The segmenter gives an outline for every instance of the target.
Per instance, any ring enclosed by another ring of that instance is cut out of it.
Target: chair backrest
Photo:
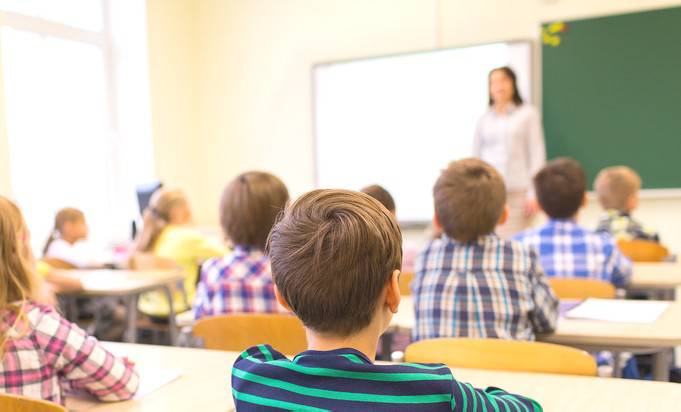
[[[171,259],[167,258],[159,257],[151,253],[136,252],[130,257],[129,262],[130,269],[135,270],[144,270],[167,269],[174,269],[179,268],[179,265]]]
[[[57,269],[64,269],[68,270],[77,268],[76,266],[70,263],[60,259],[55,258],[43,257],[45,258],[40,259],[51,267]]]
[[[194,323],[193,334],[195,338],[199,338],[203,340],[205,348],[230,351],[242,351],[251,346],[265,343],[271,345],[279,351],[286,354],[297,354],[307,349],[307,342],[304,328],[299,319],[294,316],[281,314],[230,314],[203,318]]]
[[[548,373],[596,376],[597,372],[597,366],[595,360],[587,352],[574,348],[553,344],[537,342],[493,339],[442,338],[441,339],[423,340],[410,345],[406,348],[405,357],[406,362],[431,363],[443,363],[452,367]]]
[[[399,282],[401,295],[406,296],[412,295],[411,294],[410,284],[414,278],[414,273],[412,272],[409,272],[405,273],[401,273]]]
[[[549,283],[559,299],[579,299],[596,298],[611,299],[616,297],[616,289],[611,283],[596,279],[576,278],[550,278]]]
[[[656,242],[645,240],[619,240],[617,244],[622,253],[634,262],[659,262],[669,255],[668,249]]]
[[[67,409],[56,403],[20,396],[5,394],[0,394],[0,411],[25,412],[67,412]]]

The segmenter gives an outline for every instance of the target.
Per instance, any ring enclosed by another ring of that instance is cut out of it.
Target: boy
[[[438,238],[433,240],[416,260],[415,281],[411,284],[415,304],[416,326],[413,332],[413,340],[446,337],[464,337],[533,340],[536,332],[551,332],[555,327],[558,314],[558,302],[541,269],[536,254],[529,248],[515,241],[503,240],[493,233],[496,225],[504,223],[507,217],[505,185],[501,176],[492,166],[481,160],[470,158],[453,162],[442,172],[433,189],[435,209],[434,225],[444,233]]]
[[[597,279],[613,283],[617,287],[627,286],[631,276],[631,262],[621,254],[612,237],[606,233],[600,233],[581,227],[575,222],[579,209],[586,204],[586,181],[585,174],[580,164],[574,159],[563,157],[550,161],[534,178],[535,191],[541,208],[549,216],[549,221],[542,227],[526,231],[517,235],[516,239],[534,248],[539,254],[542,266],[549,277],[577,277]]]
[[[594,185],[599,201],[605,212],[598,225],[597,231],[609,233],[617,240],[629,240],[638,239],[659,242],[659,237],[657,233],[646,228],[632,217],[631,212],[638,206],[638,195],[641,185],[640,176],[631,168],[624,166],[615,166],[602,169],[596,178]]]
[[[202,266],[194,304],[194,315],[196,320],[202,317],[231,313],[289,313],[283,307],[279,306],[274,295],[274,286],[271,276],[270,262],[264,252],[267,237],[278,215],[285,207],[289,198],[287,188],[280,179],[269,173],[252,171],[241,174],[228,184],[223,192],[220,206],[221,224],[225,237],[233,243],[234,250],[223,257],[209,259]]]
[[[309,350],[298,355],[291,361],[267,345],[259,345],[246,350],[235,363],[232,373],[232,391],[238,411],[269,410],[453,411],[476,410],[542,410],[535,401],[496,389],[484,391],[456,382],[446,366],[409,364],[373,365],[377,340],[390,323],[393,313],[397,312],[400,299],[398,280],[401,261],[401,235],[394,216],[374,199],[362,193],[339,190],[315,190],[304,195],[288,208],[271,232],[268,245],[277,297],[281,304],[290,308],[301,320],[306,328]]]
[[[375,184],[363,188],[360,192],[367,194],[380,202],[391,214],[396,215],[396,208],[394,200],[392,196],[386,189],[379,185]]]

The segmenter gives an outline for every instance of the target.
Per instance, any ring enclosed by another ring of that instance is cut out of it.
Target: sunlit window
[[[0,10],[7,12],[0,28],[0,41],[6,124],[9,145],[12,194],[22,208],[32,231],[34,247],[38,249],[52,229],[53,217],[57,210],[66,206],[78,207],[84,211],[89,221],[93,240],[103,245],[125,239],[129,233],[131,220],[136,217],[134,185],[151,179],[151,144],[149,133],[137,133],[128,123],[121,126],[121,103],[117,91],[125,81],[116,78],[109,33],[104,32],[102,7],[108,3],[95,0],[0,0]],[[148,132],[148,117],[140,116],[139,111],[134,115],[140,130]],[[131,151],[127,144],[135,140],[137,150]],[[146,101],[126,93],[126,98]],[[122,136],[121,129],[136,136]],[[137,93],[149,93],[142,89]]]

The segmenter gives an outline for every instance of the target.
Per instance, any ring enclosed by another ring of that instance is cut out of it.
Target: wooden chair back
[[[412,272],[408,272],[406,273],[401,273],[400,276],[399,282],[401,295],[406,296],[410,296],[412,293],[409,285],[413,281],[414,277],[414,273]]]
[[[203,340],[204,348],[211,349],[240,352],[252,346],[260,344],[270,344],[279,351],[286,354],[297,354],[307,349],[307,342],[304,328],[299,319],[294,316],[279,314],[230,314],[203,318],[194,323],[193,336]]]
[[[441,339],[423,340],[410,345],[406,348],[405,357],[406,362],[431,363],[443,363],[451,367],[546,373],[597,376],[597,366],[595,360],[587,352],[574,348],[548,343],[494,339],[446,338]]]
[[[4,394],[0,394],[0,411],[23,412],[67,412],[67,409],[60,405],[55,403],[37,399],[34,399],[22,396]]]
[[[617,244],[622,253],[634,262],[659,262],[664,260],[669,254],[668,249],[656,242],[645,240],[619,240]]]
[[[70,263],[60,259],[54,258],[50,258],[47,257],[40,259],[47,264],[52,268],[58,269],[62,269],[69,270],[76,269],[78,268],[74,265]]]
[[[581,300],[589,298],[593,298],[612,299],[616,297],[616,289],[611,283],[595,279],[577,278],[550,278],[549,283],[559,299]]]

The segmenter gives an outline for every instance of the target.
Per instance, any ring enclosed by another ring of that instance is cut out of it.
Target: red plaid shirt
[[[0,392],[26,396],[64,404],[64,390],[83,390],[104,401],[115,401],[129,399],[135,394],[139,385],[139,378],[132,365],[124,359],[116,357],[106,350],[102,346],[94,337],[89,336],[79,327],[60,316],[53,308],[31,302],[26,302],[25,309],[27,323],[22,326],[22,322],[15,328],[11,328],[16,318],[15,314],[10,311],[3,313],[0,325],[9,338],[5,346],[0,365]]]

